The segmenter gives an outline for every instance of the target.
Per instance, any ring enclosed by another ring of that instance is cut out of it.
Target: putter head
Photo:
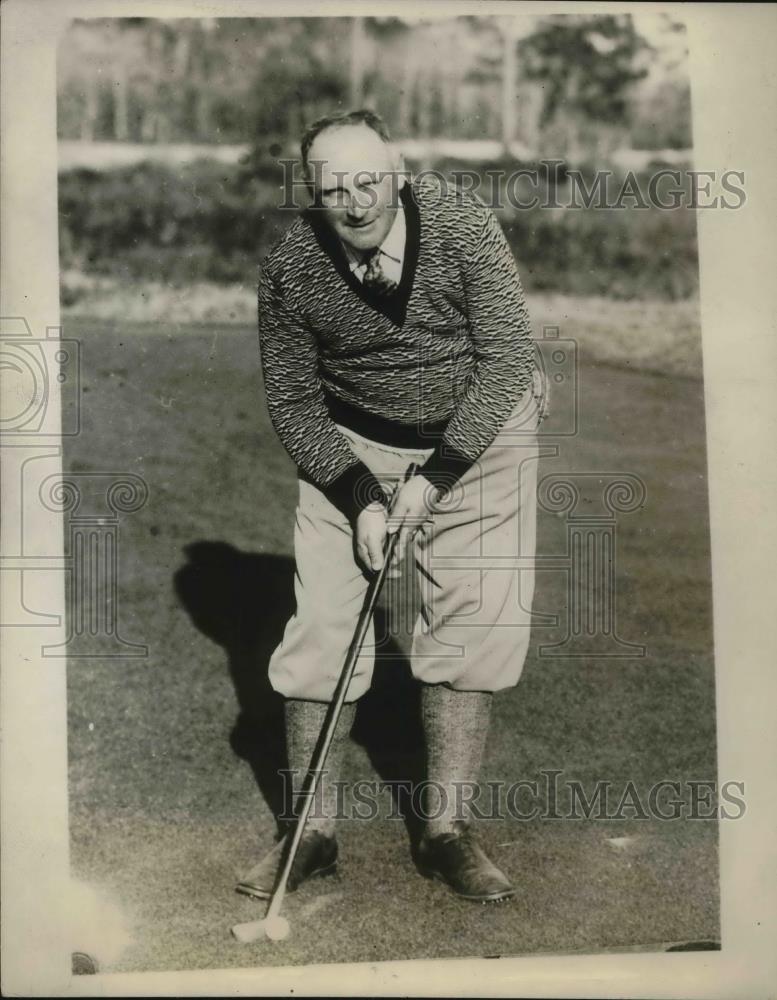
[[[233,937],[241,943],[250,943],[263,938],[273,941],[278,941],[286,939],[290,932],[290,924],[282,915],[268,917],[262,920],[238,924],[234,925],[231,930]]]

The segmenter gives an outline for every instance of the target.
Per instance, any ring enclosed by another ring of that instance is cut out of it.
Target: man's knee
[[[290,669],[285,665],[271,665],[269,675],[270,683],[275,691],[286,698],[325,702],[330,702],[333,698],[340,675],[340,670],[315,671],[307,669]],[[346,693],[346,701],[350,702],[355,701],[365,694],[370,685],[372,673],[371,665],[365,664],[358,665]]]
[[[530,628],[528,624],[487,629],[462,627],[455,629],[450,628],[420,637],[421,641],[414,642],[411,658],[412,673],[417,681],[429,684],[446,683],[457,690],[494,692],[515,686],[521,677],[529,648]]]
[[[275,651],[270,661],[268,673],[270,682],[275,691],[286,697],[317,701],[331,701],[344,666],[352,635],[336,634],[326,629],[292,630]],[[353,677],[347,693],[347,701],[355,700],[368,690],[374,667],[374,651],[370,646],[363,649],[357,661]]]

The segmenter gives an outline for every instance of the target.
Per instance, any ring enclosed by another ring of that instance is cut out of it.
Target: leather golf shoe
[[[419,846],[416,861],[419,872],[429,878],[436,878],[444,882],[459,896],[468,900],[482,902],[496,902],[508,899],[515,894],[515,890],[506,877],[490,860],[475,839],[473,833],[464,824],[457,822],[453,831],[433,836],[424,835]]]
[[[301,883],[312,877],[334,874],[337,864],[338,848],[336,838],[324,835],[314,830],[308,830],[303,835],[289,875],[286,892],[290,893],[295,891]],[[271,897],[285,857],[285,850],[291,835],[287,834],[236,885],[236,891],[258,898],[266,899]]]

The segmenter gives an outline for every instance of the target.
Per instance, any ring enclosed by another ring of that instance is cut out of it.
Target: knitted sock
[[[427,832],[431,836],[453,831],[455,819],[463,819],[462,800],[473,797],[473,785],[478,781],[488,730],[493,693],[489,692],[457,691],[443,685],[424,685],[421,702],[423,724],[427,748],[427,779],[431,785],[425,808],[428,815]],[[464,783],[471,783],[470,787],[465,787]]]
[[[303,804],[296,800],[309,768],[320,737],[328,707],[327,703],[290,699],[285,702],[286,739],[295,797],[295,812]],[[307,821],[306,829],[316,830],[327,836],[334,835],[337,806],[337,790],[334,784],[338,779],[341,770],[348,738],[355,716],[355,703],[345,703],[343,708],[317,789],[316,796]]]

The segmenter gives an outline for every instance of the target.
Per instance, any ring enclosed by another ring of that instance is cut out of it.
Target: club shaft
[[[399,538],[399,529],[389,534],[384,553],[383,565],[370,583],[365,600],[350,647],[326,716],[320,740],[301,790],[302,804],[281,874],[269,904],[265,919],[278,915],[282,905],[289,877],[304,831],[333,738],[341,715],[344,702],[370,622],[385,581]],[[413,475],[416,467],[412,464],[407,473],[406,479]]]

